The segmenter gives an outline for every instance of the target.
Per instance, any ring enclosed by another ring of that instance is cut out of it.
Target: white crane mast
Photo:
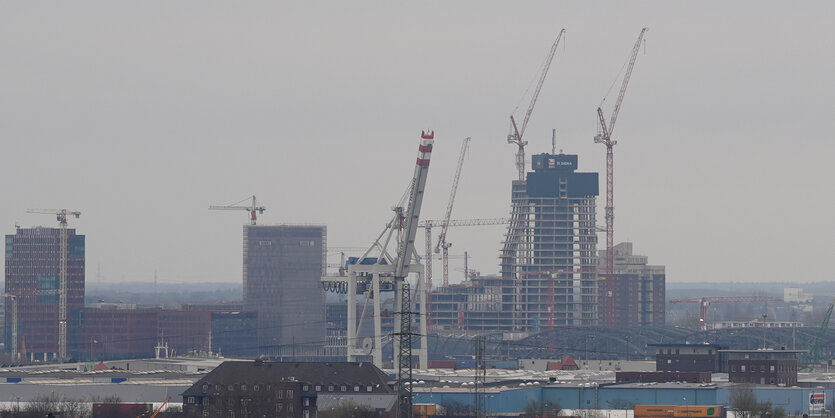
[[[69,245],[68,246],[67,223],[67,218],[69,214],[76,218],[80,218],[81,212],[77,211],[69,211],[66,209],[27,209],[27,213],[48,214],[55,215],[60,226],[59,249],[60,256],[59,267],[59,287],[58,291],[59,297],[58,323],[59,333],[59,361],[62,362],[67,358],[67,320],[68,316],[67,309],[67,269]]]

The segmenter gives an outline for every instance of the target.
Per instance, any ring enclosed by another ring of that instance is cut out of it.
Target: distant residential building
[[[5,292],[17,298],[18,333],[17,351],[39,360],[55,357],[59,351],[59,303],[61,248],[61,228],[36,228],[17,228],[14,234],[6,235],[5,260]],[[68,317],[84,307],[85,285],[85,236],[77,234],[75,229],[69,227],[66,231],[68,245],[66,278],[67,294],[67,309]],[[5,303],[5,350],[9,352],[12,348],[12,303]],[[68,328],[68,337],[75,331],[69,323]]]
[[[656,365],[656,370],[666,372],[726,372],[725,368],[724,359],[720,353],[725,347],[713,344],[676,344],[651,344],[648,346],[655,349]]]
[[[276,356],[318,356],[326,340],[325,307],[325,295],[320,284],[320,279],[325,271],[327,246],[326,237],[327,231],[325,225],[245,225],[243,231],[243,302],[245,310],[258,312],[260,353]]]
[[[614,258],[614,275],[613,282],[609,283],[607,278],[601,279],[600,292],[598,299],[601,305],[601,311],[605,310],[607,297],[611,297],[609,308],[613,310],[614,325],[623,327],[640,326],[664,326],[665,320],[666,295],[665,290],[665,266],[649,265],[647,256],[634,254],[632,242],[624,242],[613,246]],[[599,251],[598,264],[599,271],[605,271],[607,254],[605,249]]]
[[[371,363],[321,362],[249,362],[229,361],[223,363],[197,382],[183,393],[183,411],[186,416],[241,416],[272,416],[309,418],[317,416],[317,411],[329,410],[347,406],[363,407],[384,414],[391,412],[397,400],[397,395],[389,385],[389,377]]]
[[[813,300],[813,295],[804,292],[802,288],[794,287],[790,287],[788,288],[784,288],[784,295],[783,300],[787,303],[798,303],[802,304],[811,303]]]
[[[797,384],[797,354],[806,352],[806,350],[720,350],[727,360],[727,369],[729,382],[768,385],[792,386]]]

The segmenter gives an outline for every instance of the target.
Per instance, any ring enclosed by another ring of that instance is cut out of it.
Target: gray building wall
[[[259,353],[271,355],[286,355],[290,353],[309,355],[316,351],[315,347],[322,346],[326,340],[325,305],[325,296],[319,282],[325,270],[326,242],[326,225],[245,225],[243,232],[243,294],[245,310],[258,312]]]

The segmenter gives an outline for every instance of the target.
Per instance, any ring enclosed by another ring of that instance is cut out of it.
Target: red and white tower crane
[[[251,225],[256,225],[257,218],[257,214],[263,214],[267,207],[257,205],[256,196],[252,196],[229,205],[215,205],[209,206],[209,210],[244,210],[250,212],[250,219]],[[250,199],[251,197],[251,205],[239,205],[242,203]]]
[[[443,250],[443,285],[448,287],[448,249],[453,245],[446,240],[451,215],[464,160],[471,137],[466,137],[463,141],[459,158],[454,176],[447,207],[438,240],[434,250],[436,254]],[[431,287],[428,288],[431,292]]]
[[[600,126],[600,132],[594,138],[595,143],[601,143],[605,145],[607,150],[606,157],[606,182],[607,187],[605,215],[606,225],[606,292],[604,308],[605,312],[605,325],[613,325],[615,320],[614,315],[614,301],[613,292],[614,288],[613,277],[614,260],[613,247],[614,238],[613,233],[614,214],[613,199],[613,146],[618,142],[611,139],[614,128],[632,71],[644,36],[648,29],[643,27],[633,47],[632,53],[622,83],[608,126],[600,106],[597,110]]]
[[[59,335],[59,361],[62,362],[67,358],[67,318],[68,320],[67,305],[68,290],[67,283],[67,268],[69,252],[68,233],[67,235],[68,214],[78,219],[82,213],[78,211],[69,211],[66,209],[27,209],[27,213],[47,214],[55,216],[60,225],[59,250],[60,254],[59,269],[59,287],[58,291],[59,299],[58,321]]]
[[[513,115],[510,116],[512,130],[507,138],[508,144],[517,144],[516,165],[518,173],[518,178],[521,182],[525,180],[525,154],[524,149],[528,142],[523,140],[523,136],[546,77],[558,46],[565,31],[563,28],[559,33],[548,54],[541,75],[522,122],[521,127],[518,126]]]

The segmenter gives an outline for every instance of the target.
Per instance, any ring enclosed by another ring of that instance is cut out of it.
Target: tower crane
[[[525,154],[524,149],[528,142],[523,140],[523,136],[541,90],[557,48],[566,29],[562,29],[559,33],[548,54],[538,83],[535,89],[521,125],[517,126],[516,120],[512,114],[510,117],[512,131],[507,138],[508,144],[517,144],[516,165],[518,173],[518,178],[521,182],[525,180]]]
[[[761,296],[738,296],[734,297],[706,297],[686,299],[674,300],[669,300],[669,304],[693,303],[698,303],[700,307],[700,328],[703,330],[707,330],[707,318],[708,308],[711,304],[718,303],[742,303],[765,302],[780,302],[783,300],[779,297]]]
[[[432,254],[432,236],[431,229],[436,226],[442,226],[445,222],[447,227],[471,226],[498,225],[509,224],[512,218],[479,218],[481,219],[437,220],[425,220],[418,226],[425,229],[425,264],[426,270],[425,274],[427,287],[431,292],[432,286],[432,267],[431,260],[433,259]],[[445,273],[443,282],[444,286],[448,286],[448,277]]]
[[[602,108],[598,105],[597,112],[601,130],[594,138],[594,143],[603,143],[606,147],[606,175],[607,187],[605,215],[606,225],[606,294],[604,303],[605,325],[614,325],[614,299],[613,294],[614,290],[613,265],[614,261],[613,246],[614,239],[613,232],[614,215],[613,200],[613,146],[618,142],[612,140],[612,134],[633,68],[644,36],[648,29],[643,27],[633,47],[632,53],[621,86],[620,91],[608,124],[606,123]]]
[[[255,195],[229,205],[215,205],[209,206],[209,210],[245,210],[250,212],[250,217],[251,225],[256,225],[257,218],[257,214],[263,214],[267,207],[262,206],[258,206]],[[247,206],[248,205],[239,205],[242,203],[251,198],[251,204]]]
[[[66,209],[27,209],[27,213],[44,214],[55,215],[60,227],[59,247],[60,258],[59,265],[59,287],[58,291],[59,297],[58,322],[59,334],[59,361],[62,362],[67,358],[67,320],[68,316],[67,311],[67,267],[69,252],[69,247],[67,230],[68,216],[80,217],[81,211],[69,211]]]
[[[446,238],[447,232],[459,181],[464,160],[471,137],[466,137],[463,141],[450,193],[449,199],[437,244],[434,250],[436,254],[443,250],[443,285],[448,286],[448,250],[452,244],[447,242]]]

